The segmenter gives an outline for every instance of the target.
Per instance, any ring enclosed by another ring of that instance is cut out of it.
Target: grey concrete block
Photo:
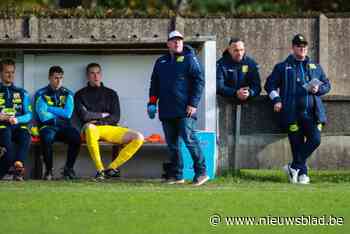
[[[349,95],[350,91],[349,75],[350,61],[348,57],[350,54],[350,46],[349,42],[350,38],[350,18],[328,18],[328,36],[329,50],[328,59],[329,63],[328,68],[328,75],[332,83],[331,95]]]
[[[80,18],[58,19],[40,18],[38,31],[40,43],[44,43],[79,44],[97,44],[108,43],[110,44],[123,42],[124,43],[137,43],[145,41],[150,42],[162,42],[166,41],[170,19],[92,19]]]
[[[286,136],[287,135],[264,134],[254,134],[252,135],[245,135],[241,136],[239,148],[239,160],[241,168],[276,169],[280,169],[284,165],[291,162],[292,157],[289,142]],[[350,136],[327,136],[323,135],[321,146],[314,152],[308,161],[308,165],[311,169],[344,170],[350,168]]]

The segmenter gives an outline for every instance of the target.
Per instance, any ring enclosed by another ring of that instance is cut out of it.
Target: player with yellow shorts
[[[120,108],[118,94],[113,90],[104,86],[101,81],[102,79],[101,66],[96,63],[92,63],[87,66],[86,71],[88,82],[87,86],[80,90],[75,95],[75,106],[78,117],[83,124],[82,133],[84,134],[90,155],[95,164],[97,171],[95,178],[98,180],[102,180],[108,177],[119,177],[120,175],[118,168],[135,155],[135,154],[142,145],[144,141],[143,135],[138,132],[118,125],[120,118]],[[102,161],[99,146],[99,140],[105,141],[121,145],[123,145],[116,158],[105,168]]]

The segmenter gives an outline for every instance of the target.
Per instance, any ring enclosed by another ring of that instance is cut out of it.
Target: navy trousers
[[[31,136],[26,126],[15,125],[5,126],[3,124],[1,129],[0,127],[0,179],[4,177],[7,173],[9,169],[15,161],[20,161],[23,163],[28,154],[29,149],[31,140]]]
[[[43,152],[45,166],[47,171],[51,171],[53,168],[53,153],[52,146],[55,141],[60,141],[66,143],[68,146],[66,165],[64,165],[68,168],[73,168],[77,157],[79,153],[80,149],[81,142],[80,137],[78,130],[71,126],[60,127],[52,126],[46,126],[39,131],[41,142],[42,154]]]
[[[295,169],[299,169],[299,175],[306,174],[307,176],[307,170],[306,161],[311,155],[319,146],[321,142],[321,135],[320,131],[317,126],[318,124],[316,120],[312,116],[308,115],[304,115],[299,118],[297,123],[298,127],[298,130],[292,132],[290,131],[288,132],[288,136],[291,147],[293,158],[292,162],[291,167]]]

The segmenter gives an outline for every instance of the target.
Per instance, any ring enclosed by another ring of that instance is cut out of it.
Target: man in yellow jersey
[[[143,135],[140,133],[118,125],[120,118],[120,108],[118,94],[113,90],[104,86],[102,82],[102,69],[100,65],[96,63],[90,63],[86,68],[86,73],[88,82],[87,86],[76,93],[74,98],[76,111],[79,118],[83,125],[82,132],[85,136],[89,152],[95,164],[97,171],[95,178],[98,180],[103,180],[110,177],[119,177],[120,175],[118,168],[132,157],[142,145],[144,141]],[[109,142],[123,145],[123,147],[113,162],[112,161],[106,169],[105,168],[102,162],[98,142],[100,139]]]

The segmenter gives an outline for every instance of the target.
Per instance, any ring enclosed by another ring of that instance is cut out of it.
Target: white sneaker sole
[[[294,184],[298,183],[298,176],[295,177],[297,178],[292,178],[294,177],[290,174],[292,174],[289,169],[290,166],[288,165],[286,165],[282,168],[284,172],[285,172],[288,177],[290,183]],[[297,175],[299,171],[300,170],[297,170]]]
[[[207,176],[202,180],[193,184],[195,186],[200,186],[207,182],[210,178],[208,177],[210,176]]]
[[[185,184],[185,180],[178,180],[174,181],[169,181],[165,183],[171,185],[176,184]]]
[[[298,178],[298,184],[306,185],[310,184],[310,179],[309,178],[305,181],[300,181]]]

